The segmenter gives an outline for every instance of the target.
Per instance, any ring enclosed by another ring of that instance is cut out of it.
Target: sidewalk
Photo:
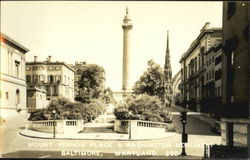
[[[201,114],[197,115],[199,114],[195,115],[196,114],[192,115],[192,116],[201,120],[202,121],[203,121],[209,124],[213,124],[216,120],[213,118],[208,116],[210,115],[207,114],[198,112],[196,112]],[[183,111],[184,109],[184,108],[180,106],[174,105],[175,106],[170,106],[179,111]],[[186,109],[187,112],[195,112],[189,109]]]
[[[56,134],[56,139],[62,139],[81,140],[85,140],[83,139],[90,140],[102,140],[121,141],[128,141],[149,140],[153,140],[158,139],[169,138],[173,136],[177,135],[177,133],[171,132],[165,132],[167,133],[159,134],[132,134],[131,139],[129,139],[129,134],[111,133],[74,133],[60,134]],[[26,129],[19,131],[19,133],[20,135],[32,138],[51,139],[53,139],[53,134],[51,133],[40,132]]]

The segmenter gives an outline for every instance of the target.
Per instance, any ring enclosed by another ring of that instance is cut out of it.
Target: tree
[[[169,112],[166,108],[161,105],[161,103],[160,99],[156,96],[150,96],[146,94],[140,94],[142,95],[131,96],[125,103],[121,104],[116,108],[114,110],[114,114],[118,120],[127,119],[131,118],[130,117],[128,113],[132,111],[132,119],[136,119],[148,121],[165,122],[171,122],[172,117],[171,112]]]
[[[148,63],[148,67],[147,69],[140,78],[135,84],[133,88],[133,92],[136,94],[147,94],[153,96],[158,96],[163,102],[164,94],[164,83],[163,78],[164,80],[164,75],[163,68],[161,68],[159,64],[156,64],[153,60],[149,60]]]
[[[84,103],[90,103],[91,99],[95,98],[99,98],[101,93],[104,91],[105,75],[105,70],[101,66],[94,64],[86,64],[81,70],[81,78],[78,82],[79,90],[79,94],[75,99]]]
[[[114,100],[113,91],[108,87],[101,93],[100,98],[104,103],[109,104],[107,103],[112,103],[116,100]]]

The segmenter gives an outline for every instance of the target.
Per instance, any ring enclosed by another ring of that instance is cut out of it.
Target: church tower
[[[124,92],[132,90],[131,84],[130,73],[131,75],[130,54],[130,44],[131,30],[133,27],[132,22],[129,16],[128,11],[128,6],[126,9],[126,14],[123,20],[122,29],[123,27],[123,70],[122,85],[122,89]]]
[[[166,106],[170,107],[172,102],[172,92],[173,94],[172,87],[172,73],[170,61],[170,57],[169,42],[169,31],[167,31],[167,40],[166,53],[165,57],[164,72],[164,85],[165,89],[164,94],[165,99],[164,100],[165,106]]]

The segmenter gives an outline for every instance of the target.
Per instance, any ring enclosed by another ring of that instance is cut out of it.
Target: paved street
[[[210,124],[205,121],[200,120],[198,117],[201,116],[199,113],[189,113],[192,115],[187,114],[187,120],[186,129],[186,133],[193,135],[207,135],[214,136],[218,136],[220,135],[216,134],[210,130]],[[173,123],[176,129],[176,132],[181,133],[182,131],[182,124],[181,124],[179,115],[173,115]],[[180,111],[174,108],[169,108],[170,111],[174,112],[178,112]]]
[[[19,138],[18,135],[18,131],[19,131],[25,128],[26,122],[27,117],[24,116],[24,114],[20,114],[16,116],[11,118],[12,119],[6,119],[4,123],[0,125],[0,140],[1,148],[0,153],[3,152],[4,152],[5,148],[7,148],[11,147],[14,142],[17,139],[15,138]]]
[[[69,140],[47,139],[42,139],[25,137],[16,133],[20,129],[16,126],[10,126],[15,129],[9,130],[10,134],[5,134],[7,139],[4,139],[3,147],[4,157],[15,158],[15,157],[24,158],[99,158],[97,159],[107,158],[122,159],[120,158],[134,159],[132,158],[149,159],[161,158],[170,159],[180,159],[179,155],[181,151],[181,135],[176,133],[174,136],[162,139],[151,140],[129,141],[91,140]],[[209,130],[209,124],[196,118],[197,115],[188,115],[187,123],[187,132],[189,135],[189,140],[187,144],[187,154],[193,156],[189,158],[196,159],[203,156],[204,150],[204,144],[220,144],[220,137]],[[179,120],[179,115],[173,115],[173,124],[175,125],[177,133],[181,133],[182,129],[182,126]],[[170,108],[172,112],[179,112],[175,108]]]
[[[151,158],[158,156],[166,157],[170,158],[170,156],[179,156],[181,149],[181,145],[180,141],[181,137],[179,134],[174,135],[176,136],[163,139],[142,141],[111,141],[105,140],[101,141],[87,140],[69,140],[37,139],[25,137],[18,135],[7,151],[8,154],[4,155],[4,157],[16,157],[31,158],[48,157],[53,158],[57,157],[72,158],[87,158],[86,154],[91,155],[91,158],[95,158],[95,155],[98,158],[115,158],[123,157],[127,158],[132,157],[143,158],[145,154],[149,155],[145,157]],[[208,143],[212,144],[218,140],[216,137],[195,135],[190,135],[189,140],[187,147],[187,154],[201,157],[203,153],[203,147],[204,143]],[[84,152],[86,153],[79,153]]]

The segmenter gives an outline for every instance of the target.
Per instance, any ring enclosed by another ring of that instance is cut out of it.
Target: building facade
[[[207,22],[202,28],[200,31],[200,33],[196,39],[192,42],[189,48],[182,56],[180,60],[181,66],[181,102],[184,106],[194,110],[198,110],[198,112],[201,108],[201,102],[204,95],[205,69],[206,71],[205,60],[205,53],[215,44],[221,42],[222,32],[221,28],[214,28],[210,27],[210,23]]]
[[[221,91],[222,89],[221,87],[222,83],[221,85],[222,80],[221,82],[222,76],[222,43],[220,43],[217,47],[216,45],[214,59],[215,59],[214,61],[215,65],[214,72],[215,76],[214,74],[215,86],[215,90],[214,92],[216,97],[220,97],[220,102],[221,100]]]
[[[47,90],[46,91],[46,99],[48,100],[52,100],[53,98],[64,97],[72,101],[74,101],[74,70],[65,63],[63,62],[57,62],[59,61],[54,62],[51,60],[51,56],[48,57],[46,61],[39,61],[37,60],[37,56],[35,56],[33,62],[26,62],[26,80],[29,87],[34,87]]]
[[[33,87],[28,87],[27,90],[27,102],[28,112],[32,112],[36,110],[36,109],[40,109],[45,108],[48,106],[49,102],[50,101],[46,100],[46,90],[41,88],[36,88],[35,86]]]
[[[24,111],[25,113],[27,109],[26,102],[26,89],[27,87],[25,79],[25,55],[29,50],[20,44],[13,40],[7,36],[1,33],[1,87],[1,91],[0,95],[1,101],[0,116],[6,118],[4,117],[9,117],[17,115]]]
[[[221,98],[221,73],[222,75],[221,66],[222,43],[217,43],[208,50],[205,54],[205,64],[206,68],[204,74],[205,72],[204,87],[204,93],[202,103],[202,108],[204,112],[208,112],[212,114],[215,114],[215,116],[219,117],[220,112]]]
[[[250,143],[249,133],[250,133],[249,101],[249,81],[250,83],[249,74],[250,76],[249,69],[250,64],[249,61],[249,35],[250,13],[250,3],[245,1],[235,2],[229,2],[224,1],[223,4],[223,38],[222,71],[222,103],[223,111],[222,109],[221,127],[222,133],[221,131],[222,144],[230,146],[244,146],[249,147]]]

